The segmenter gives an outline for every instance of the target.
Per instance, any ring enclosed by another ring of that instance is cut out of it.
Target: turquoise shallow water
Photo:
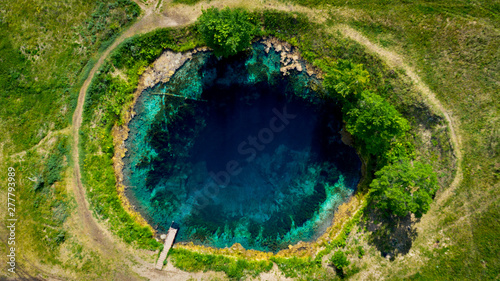
[[[180,226],[177,241],[190,241],[216,247],[227,247],[237,242],[248,248],[269,251],[277,251],[297,242],[311,240],[323,232],[332,220],[335,209],[352,195],[359,180],[361,163],[354,150],[340,141],[341,116],[337,105],[323,102],[311,88],[320,82],[303,72],[292,71],[291,75],[284,77],[279,71],[280,55],[272,49],[266,54],[263,44],[255,43],[252,50],[237,57],[219,60],[209,53],[197,53],[176,72],[170,81],[145,91],[138,100],[135,110],[138,114],[131,120],[124,174],[129,196],[139,207],[142,214],[160,233],[165,232],[174,219]]]

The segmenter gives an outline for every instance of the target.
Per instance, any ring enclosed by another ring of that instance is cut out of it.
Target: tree
[[[198,26],[198,29],[207,45],[212,48],[217,56],[222,56],[227,57],[235,54],[249,47],[253,35],[256,30],[255,26],[250,20],[249,14],[245,11],[241,9],[236,9],[232,10],[228,8],[221,10],[214,8],[210,8],[203,11],[197,22]]]
[[[344,267],[345,269],[348,265],[349,267],[350,262],[344,252],[340,250],[339,250],[334,253],[330,260],[331,262],[337,270],[337,271],[343,278],[344,274]]]
[[[323,66],[326,68],[326,72],[323,84],[325,88],[331,95],[335,95],[341,99],[344,103],[349,102],[356,102],[356,100],[360,98],[360,94],[365,90],[369,82],[369,73],[364,68],[362,64],[356,64],[348,60],[338,59],[333,66]]]
[[[356,64],[349,60],[338,59],[337,61],[329,65],[325,61],[320,66],[327,70],[322,84],[330,95],[339,99],[343,104],[342,108],[347,131],[363,142],[366,151],[370,154],[382,157],[386,163],[388,158],[393,159],[399,155],[409,155],[405,151],[408,146],[403,140],[405,133],[410,127],[407,120],[401,116],[396,109],[379,95],[368,90],[369,78],[369,74],[362,64]],[[387,154],[393,145],[392,153]]]
[[[347,131],[359,139],[364,142],[366,151],[372,155],[383,156],[389,149],[392,143],[404,137],[406,132],[410,129],[409,123],[392,105],[387,102],[380,96],[368,91],[363,91],[359,100],[355,104],[349,103],[344,105],[343,110],[345,114],[346,127]]]
[[[412,212],[416,217],[420,217],[428,211],[434,195],[437,190],[437,178],[430,165],[415,161],[411,162],[410,160],[406,159],[395,163],[391,164],[384,167],[379,171],[375,173],[376,179],[374,179],[370,185],[374,200],[379,208],[402,218]]]

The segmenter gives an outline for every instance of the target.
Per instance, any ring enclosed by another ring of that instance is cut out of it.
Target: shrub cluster
[[[218,56],[222,56],[226,57],[234,55],[250,46],[250,42],[257,30],[257,28],[251,20],[249,13],[242,9],[232,9],[226,8],[222,10],[215,8],[210,8],[203,11],[197,22],[198,29],[205,43],[214,50],[214,54]]]
[[[340,276],[344,276],[344,268],[348,268],[346,267],[349,266],[350,262],[347,258],[346,254],[343,251],[339,250],[335,252],[331,258],[330,261],[337,271]]]
[[[389,103],[382,97],[368,88],[369,74],[364,68],[362,64],[355,64],[348,60],[340,59],[328,65],[322,63],[322,68],[327,70],[323,84],[329,95],[341,101],[346,130],[354,136],[358,147],[363,152],[377,159],[378,165],[381,169],[375,173],[376,179],[370,184],[372,199],[380,209],[398,217],[403,217],[411,213],[420,218],[428,209],[437,188],[437,178],[430,165],[421,163],[413,160],[414,148],[405,138],[410,128],[409,122]]]

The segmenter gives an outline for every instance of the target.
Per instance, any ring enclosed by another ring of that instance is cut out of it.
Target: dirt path
[[[114,258],[118,249],[111,234],[101,225],[97,221],[92,215],[87,201],[85,195],[85,190],[81,181],[81,172],[79,163],[79,131],[81,126],[82,120],[83,107],[87,90],[96,72],[101,66],[110,53],[121,43],[126,39],[141,33],[146,33],[157,28],[178,26],[178,24],[175,20],[161,15],[152,13],[151,11],[147,10],[142,17],[119,37],[115,41],[115,42],[102,53],[99,59],[91,70],[88,76],[80,90],[77,104],[72,121],[72,135],[74,141],[72,145],[73,156],[73,182],[72,187],[78,207],[78,215],[83,227],[84,234],[92,240],[95,246],[93,248],[98,250],[106,257]]]

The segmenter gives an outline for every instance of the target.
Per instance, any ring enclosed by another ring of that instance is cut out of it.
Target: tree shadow
[[[405,255],[410,251],[413,242],[418,235],[414,224],[421,220],[409,214],[404,217],[398,217],[379,210],[372,205],[369,205],[365,214],[366,219],[362,222],[361,226],[370,232],[368,240],[368,243],[376,247],[380,251],[380,255],[393,261],[397,255]]]
[[[338,268],[330,262],[328,264],[329,268],[330,267],[334,270],[336,275],[338,278],[339,279],[344,279],[349,277],[344,271],[343,269],[339,268]],[[338,279],[334,279],[332,280],[336,280]]]

